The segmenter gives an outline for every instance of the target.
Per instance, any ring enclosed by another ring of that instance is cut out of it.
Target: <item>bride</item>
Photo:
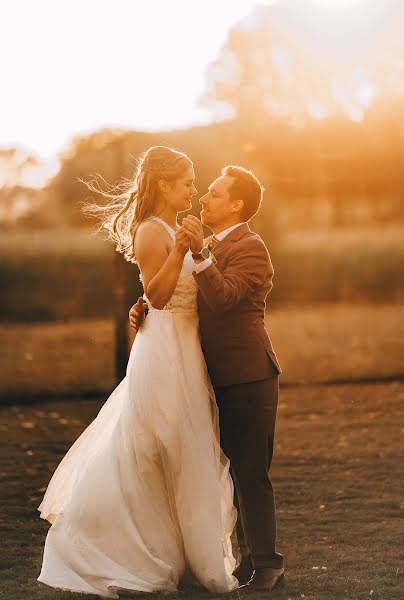
[[[177,213],[189,210],[195,190],[193,164],[185,154],[163,146],[151,148],[140,157],[134,180],[127,191],[115,197],[103,212],[104,225],[117,246],[127,259],[138,263],[150,312],[132,347],[125,377],[112,393],[95,419],[73,445],[54,473],[39,509],[42,517],[52,523],[46,538],[42,568],[38,580],[50,586],[117,599],[120,591],[175,591],[180,581],[195,580],[213,592],[228,592],[238,587],[238,581],[232,574],[236,565],[232,550],[231,537],[236,519],[228,460],[220,450],[217,407],[199,342],[196,284],[192,275],[194,267],[187,231],[177,225]]]

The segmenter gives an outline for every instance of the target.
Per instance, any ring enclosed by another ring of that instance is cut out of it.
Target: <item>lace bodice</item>
[[[173,312],[197,311],[197,294],[198,288],[192,273],[195,266],[190,250],[184,257],[184,261],[175,290],[170,300],[162,310]],[[167,231],[173,240],[175,240],[175,231],[164,221],[156,216],[151,218],[160,223]],[[145,293],[144,298],[148,303],[150,310],[159,310],[153,308]],[[141,274],[140,279],[143,283]]]

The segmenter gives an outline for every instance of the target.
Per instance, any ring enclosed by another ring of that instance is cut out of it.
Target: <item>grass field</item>
[[[86,231],[68,230],[26,232],[19,231],[4,233],[0,236],[0,277],[2,288],[0,296],[0,322],[39,322],[67,320],[82,318],[109,318],[113,313],[113,251],[111,245]],[[404,226],[390,226],[376,228],[332,230],[316,232],[289,232],[269,248],[275,268],[274,286],[270,298],[273,306],[280,307],[290,303],[337,302],[404,302]],[[137,275],[133,269],[132,285],[135,294]]]
[[[292,306],[270,310],[267,314],[267,326],[284,372],[282,379],[283,384],[386,380],[404,378],[404,306],[398,303],[386,304],[349,304],[342,303],[299,307]],[[107,393],[114,385],[114,329],[112,320],[76,320],[68,323],[0,324],[0,370],[1,378],[0,397],[9,402],[13,397],[26,398],[43,394],[60,394]]]
[[[267,325],[283,370],[273,474],[278,506],[279,548],[286,557],[286,584],[272,596],[277,599],[344,600],[402,600],[404,596],[403,566],[404,556],[403,500],[402,496],[403,426],[400,420],[404,398],[404,247],[402,229],[390,227],[386,230],[289,234],[272,253],[276,271],[275,287],[270,297]],[[67,600],[84,596],[52,590],[37,582],[47,524],[39,520],[36,510],[52,472],[69,447],[95,415],[115,384],[112,276],[112,249],[86,232],[47,232],[0,236],[0,274],[3,286],[0,301],[0,442],[2,446],[0,474],[0,598],[7,600]],[[199,600],[213,597],[200,590],[187,590],[166,599]],[[259,600],[268,596],[241,590],[230,598]]]
[[[403,563],[404,559],[403,500],[402,496],[403,428],[400,417],[404,396],[404,383],[292,387],[281,390],[273,475],[278,511],[278,548],[285,555],[287,579],[284,586],[272,595],[278,600],[298,599],[317,600],[402,600],[404,593]],[[94,400],[74,401],[65,400],[4,407],[0,410],[1,441],[6,448],[0,474],[1,496],[0,516],[1,536],[1,597],[7,600],[67,600],[84,596],[54,590],[36,582],[41,566],[43,544],[48,525],[39,519],[36,510],[52,472],[72,442],[96,414],[103,402]],[[190,600],[216,598],[202,591],[188,590],[168,597]],[[241,590],[230,598],[260,600],[268,595]]]
[[[402,412],[404,397],[404,308],[401,304],[327,305],[308,307],[285,307],[271,311],[266,318],[283,370],[272,477],[277,496],[278,518],[278,545],[286,560],[286,583],[272,595],[278,600],[298,599],[317,600],[402,600],[404,596],[404,543],[402,481],[404,454]],[[53,590],[37,582],[47,524],[39,519],[36,509],[52,473],[71,444],[95,416],[113,385],[113,329],[111,320],[94,320],[68,323],[0,326],[0,366],[3,402],[0,408],[1,467],[0,472],[0,597],[6,600],[72,600],[84,596]],[[200,600],[218,597],[199,590],[186,590],[173,595],[163,595],[168,600]],[[260,600],[269,596],[243,590],[221,599]],[[98,399],[82,399],[79,391],[98,392]]]

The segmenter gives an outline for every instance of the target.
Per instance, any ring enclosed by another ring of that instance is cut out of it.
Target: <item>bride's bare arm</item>
[[[176,238],[174,246],[168,234],[159,224],[148,221],[141,224],[136,234],[136,258],[142,275],[144,290],[151,305],[155,308],[162,309],[170,299],[175,289],[183,263],[184,257],[189,248],[189,237],[185,229],[181,227],[176,233]]]

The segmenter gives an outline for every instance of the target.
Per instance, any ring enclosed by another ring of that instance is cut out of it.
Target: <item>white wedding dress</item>
[[[39,509],[42,517],[52,523],[46,538],[42,568],[38,580],[53,587],[117,598],[120,590],[143,591],[175,591],[180,581],[190,577],[213,592],[228,592],[238,587],[238,581],[232,574],[235,567],[231,538],[237,513],[233,505],[233,488],[228,461],[220,449],[217,408],[200,345],[198,329],[197,287],[192,274],[194,263],[188,252],[173,297],[163,310],[151,309],[134,342],[128,363],[126,376],[113,392],[95,419],[73,445],[54,473]],[[174,239],[175,233],[164,221],[157,219]]]

